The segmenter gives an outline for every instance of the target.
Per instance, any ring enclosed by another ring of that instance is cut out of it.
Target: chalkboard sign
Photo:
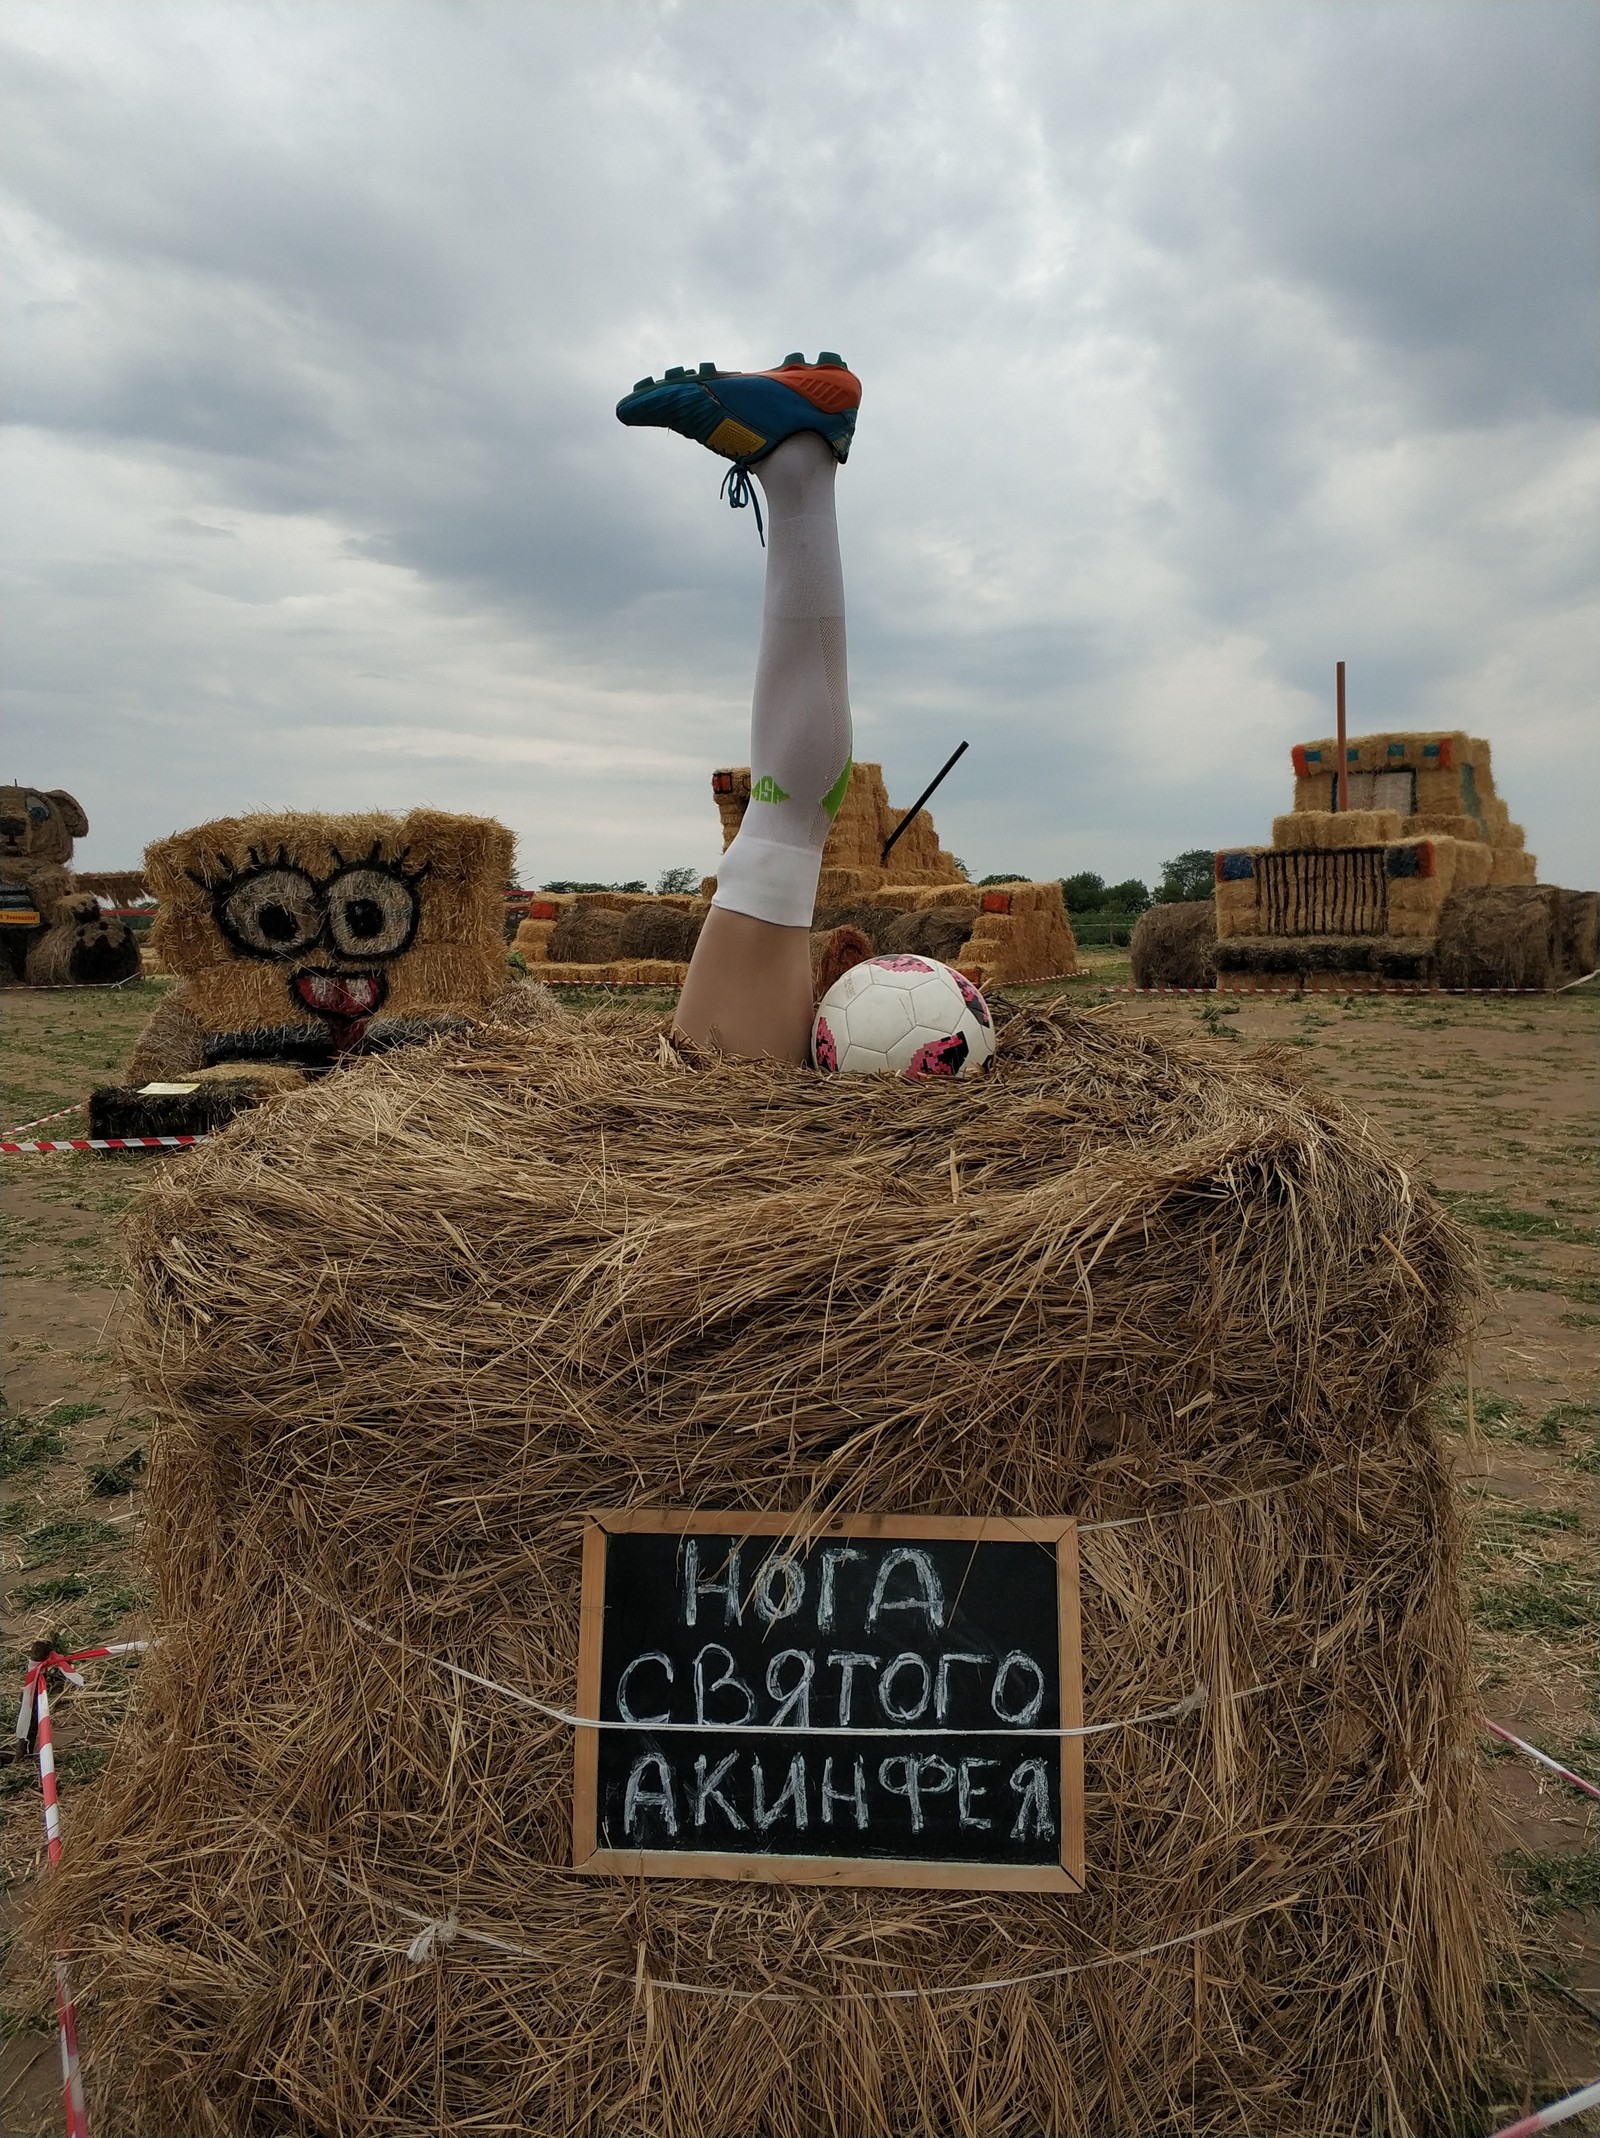
[[[795,1516],[629,1510],[592,1515],[585,1532],[578,1693],[574,1809],[574,1867],[596,1873],[899,1886],[1080,1890],[1083,1882],[1083,1782],[1079,1629],[1075,1524],[1068,1518],[956,1518],[856,1515],[805,1525]]]

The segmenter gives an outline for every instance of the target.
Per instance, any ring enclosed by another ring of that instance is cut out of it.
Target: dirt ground
[[[1307,1078],[1338,1095],[1413,1158],[1419,1176],[1473,1229],[1490,1287],[1489,1312],[1437,1402],[1474,1540],[1466,1580],[1484,1712],[1582,1772],[1600,1777],[1595,1691],[1596,1519],[1597,1145],[1595,989],[1552,998],[1135,998],[1109,990],[1128,979],[1125,960],[1090,952],[1095,971],[1071,993],[1111,1017],[1297,1050]],[[4,1664],[16,1684],[27,1642],[48,1632],[62,1648],[141,1634],[148,1595],[139,1559],[141,1477],[151,1434],[118,1367],[119,1223],[152,1165],[187,1162],[180,1156],[0,1158],[4,1288]],[[1490,2128],[1593,2078],[1600,2007],[1600,1868],[1593,1803],[1485,1736],[1482,1751],[1497,1819],[1496,1848],[1524,1910],[1523,1980],[1506,1985],[1507,2024]],[[116,992],[5,995],[0,1052],[0,1126],[7,1129],[72,1102],[119,1064],[162,989],[150,980]],[[98,1663],[59,1703],[57,1739],[65,1838],[113,1747],[137,1668]],[[53,2011],[8,2008],[0,2125],[15,2138],[62,2129]],[[41,1873],[44,1855],[37,1778],[29,1760],[0,1765],[0,1826],[12,1899]],[[85,1134],[81,1116],[39,1134]]]

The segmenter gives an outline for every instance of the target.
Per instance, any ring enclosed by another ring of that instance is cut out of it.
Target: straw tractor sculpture
[[[217,820],[153,844],[146,852],[147,882],[160,907],[151,942],[162,967],[179,978],[134,1044],[124,1084],[91,1094],[90,1125],[96,1135],[191,1133],[218,1126],[243,1105],[292,1089],[346,1061],[426,1041],[483,1019],[536,1024],[553,1013],[546,993],[513,980],[505,965],[503,902],[513,856],[513,835],[496,821],[423,809],[405,816],[274,813]]]
[[[970,883],[953,857],[940,847],[930,813],[920,809],[883,856],[896,822],[879,765],[856,763],[825,848],[814,926],[818,936],[846,924],[860,929],[877,955],[913,951],[938,958],[986,986],[1068,976],[1077,971],[1076,947],[1058,882],[1018,883],[982,888]],[[514,943],[534,976],[554,984],[681,984],[716,881],[708,876],[697,898],[608,891],[542,897],[529,905]],[[712,784],[725,849],[736,833],[751,795],[748,767],[715,771]]]
[[[1536,861],[1494,787],[1488,742],[1459,731],[1374,733],[1347,742],[1347,808],[1337,808],[1337,743],[1328,739],[1294,746],[1294,810],[1275,819],[1271,846],[1229,848],[1217,853],[1214,903],[1153,909],[1134,936],[1134,978],[1140,985],[1195,985],[1197,963],[1209,960],[1217,986],[1319,984],[1366,990],[1391,985],[1531,989],[1555,987],[1595,970],[1600,901],[1594,892],[1571,892],[1538,883]]]
[[[69,869],[75,839],[87,835],[89,821],[81,804],[66,790],[12,785],[0,787],[0,985],[57,988],[116,984],[136,975],[141,967],[137,942],[125,923],[103,916],[96,896]]]

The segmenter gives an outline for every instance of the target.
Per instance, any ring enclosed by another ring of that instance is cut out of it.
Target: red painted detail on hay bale
[[[985,968],[980,964],[971,964],[953,968],[972,983],[976,987],[982,987]]]
[[[1010,914],[1013,895],[1008,890],[990,889],[984,892],[982,902],[982,911],[989,913]]]
[[[1441,738],[1437,763],[1438,770],[1453,770],[1453,746],[1450,737]]]
[[[1292,761],[1294,774],[1298,778],[1308,777],[1309,771],[1307,761],[1306,746],[1302,745],[1293,745],[1292,750]]]
[[[554,920],[560,917],[560,908],[555,901],[539,899],[530,901],[526,909],[525,918],[537,920]]]
[[[714,771],[712,779],[713,794],[731,794],[734,790],[734,777],[732,771]]]

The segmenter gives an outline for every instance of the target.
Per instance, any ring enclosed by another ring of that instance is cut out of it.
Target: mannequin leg
[[[739,832],[722,858],[716,894],[680,996],[675,1022],[687,1037],[732,1054],[803,1062],[808,1056],[812,1008],[809,933],[823,848],[848,780],[851,747],[842,580],[834,505],[835,455],[823,438],[805,434],[789,439],[754,468],[768,505],[769,541],[762,632],[752,709],[752,797]]]

